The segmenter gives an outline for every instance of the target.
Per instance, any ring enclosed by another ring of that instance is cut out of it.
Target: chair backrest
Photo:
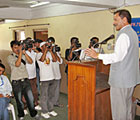
[[[10,105],[6,108],[12,112],[13,120],[16,120],[16,117],[15,113],[14,104],[13,106],[10,102],[9,104]]]

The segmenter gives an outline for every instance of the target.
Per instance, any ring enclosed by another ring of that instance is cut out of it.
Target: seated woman
[[[12,92],[12,88],[10,83],[7,77],[4,75],[3,74],[5,70],[5,66],[1,63],[0,64],[0,120],[9,120],[9,116],[7,108],[8,104],[9,105],[11,93]]]

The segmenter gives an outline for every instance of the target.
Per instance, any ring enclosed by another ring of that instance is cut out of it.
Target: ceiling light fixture
[[[47,1],[49,2],[41,2],[37,1],[39,2],[37,3],[29,6],[31,7],[35,7],[48,4],[51,2]]]

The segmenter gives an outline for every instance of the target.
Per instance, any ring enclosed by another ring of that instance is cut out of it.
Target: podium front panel
[[[89,65],[73,63],[68,63],[68,120],[94,120],[95,116],[95,96],[96,78],[96,67],[93,65]]]

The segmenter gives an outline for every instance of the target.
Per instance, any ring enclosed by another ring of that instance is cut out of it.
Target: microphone
[[[93,45],[93,49],[96,45],[102,44],[106,44],[110,39],[114,39],[115,37],[115,35],[113,34],[104,40]]]
[[[114,39],[115,37],[115,35],[113,34],[107,38],[99,43],[97,44],[106,44],[110,39]]]

